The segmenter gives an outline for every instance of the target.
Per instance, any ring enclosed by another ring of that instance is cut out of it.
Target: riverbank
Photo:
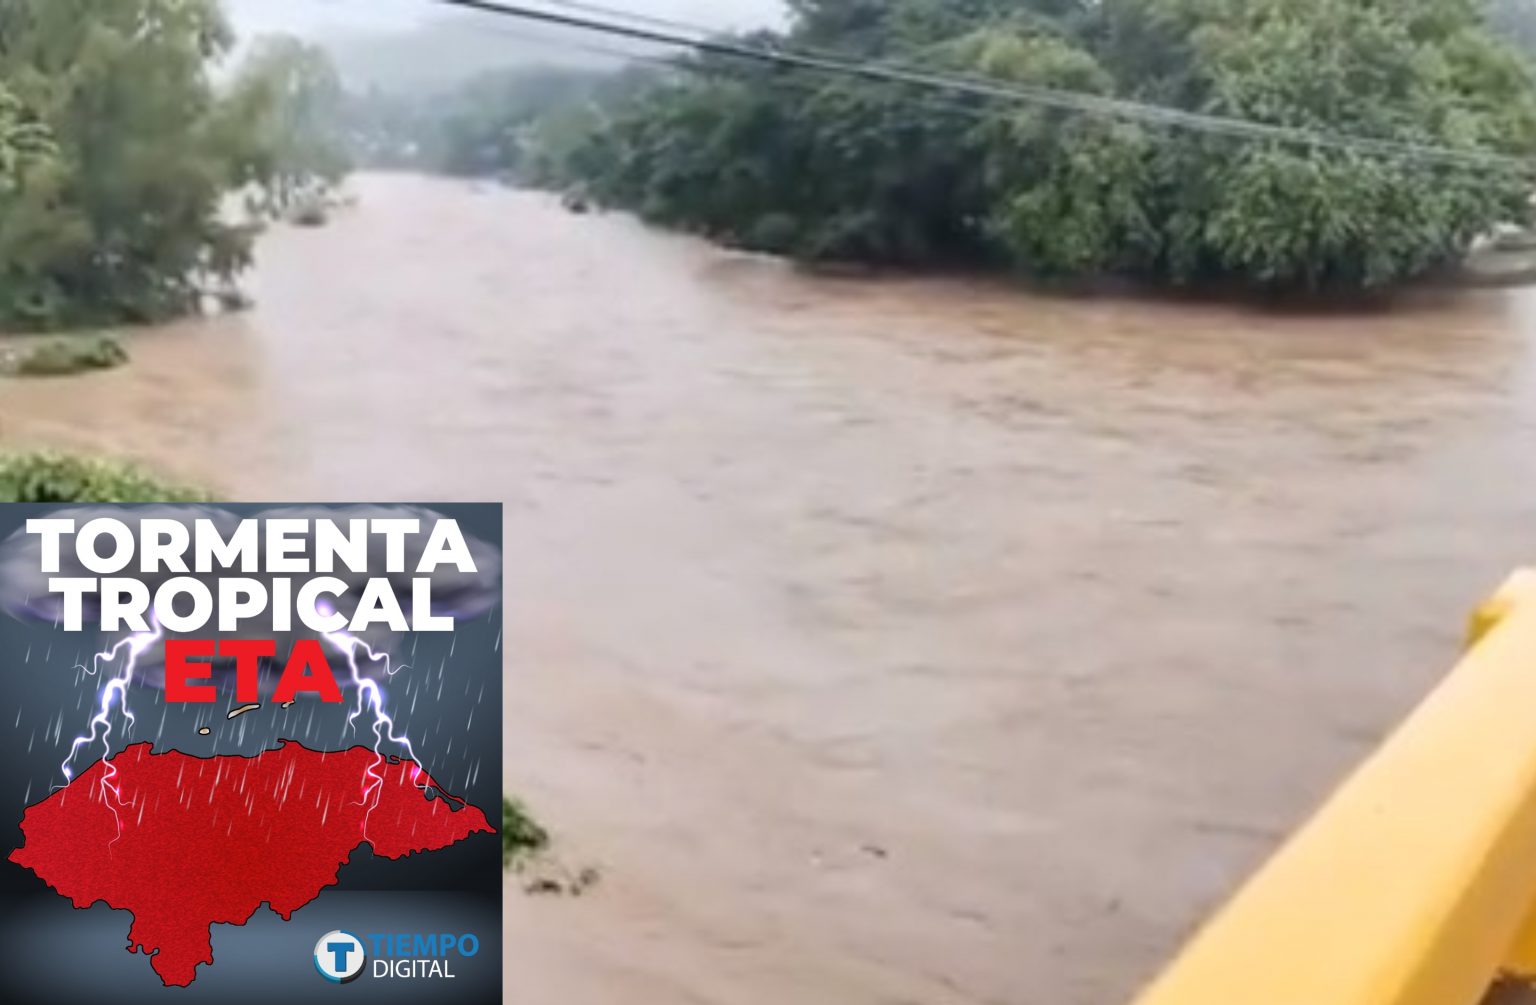
[[[600,868],[603,882],[583,898],[507,898],[507,996],[583,1005],[691,1002],[1119,1003],[1445,670],[1468,606],[1519,561],[1536,502],[1527,456],[1536,421],[1532,301],[1493,293],[1375,315],[1288,317],[1225,306],[1027,297],[998,285],[953,280],[827,281],[608,216],[570,215],[547,197],[406,176],[362,176],[358,208],[321,229],[276,228],[259,245],[253,310],[135,334],[128,366],[67,380],[8,382],[0,394],[0,447],[45,445],[126,455],[170,477],[240,499],[491,499],[507,504],[506,775],[572,860]]]

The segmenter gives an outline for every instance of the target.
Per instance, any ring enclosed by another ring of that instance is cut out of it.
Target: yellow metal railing
[[[1138,1000],[1136,1005],[1476,1005],[1501,973],[1536,978],[1536,573],[1535,569],[1515,574],[1471,619],[1468,650],[1448,678],[1194,938]]]

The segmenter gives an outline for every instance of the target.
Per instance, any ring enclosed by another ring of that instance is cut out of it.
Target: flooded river
[[[1536,311],[1518,296],[1490,295],[1370,316],[1301,317],[1125,300],[1047,300],[968,280],[820,280],[616,218],[568,215],[546,197],[417,178],[364,177],[358,205],[321,230],[277,230],[261,245],[254,312],[141,335],[130,368],[80,379],[0,383],[0,440],[120,453],[242,499],[455,499],[505,502],[509,584],[506,779],[558,833],[566,858],[602,868],[602,885],[583,898],[507,898],[507,1000],[565,1005],[963,1003],[1112,1004],[1126,996],[1450,665],[1466,609],[1516,564],[1536,557]]]

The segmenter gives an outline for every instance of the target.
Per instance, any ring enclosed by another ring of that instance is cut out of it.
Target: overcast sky
[[[281,31],[301,34],[313,31],[332,31],[337,28],[388,29],[407,28],[434,14],[431,0],[224,0],[242,36]],[[716,29],[756,27],[775,23],[782,15],[782,0],[592,0],[602,5],[656,17],[671,18]],[[526,0],[529,6],[541,5],[539,0]]]
[[[612,69],[626,56],[674,54],[675,48],[612,39],[581,30],[528,23],[488,14],[457,10],[431,0],[221,0],[232,17],[240,41],[225,67],[237,65],[250,41],[263,34],[289,33],[325,44],[349,86],[404,91],[436,90],[451,87],[476,74],[533,65]],[[707,30],[745,29],[782,24],[784,14],[783,0],[570,0],[564,12],[621,21],[617,16],[579,10],[584,5],[625,11],[644,17],[669,19]],[[559,12],[561,0],[515,0],[522,5]]]

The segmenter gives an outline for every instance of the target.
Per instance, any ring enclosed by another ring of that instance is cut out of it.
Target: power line
[[[540,9],[501,0],[435,0],[441,5],[672,47],[680,47],[704,54],[882,82],[914,85],[967,96],[1034,104],[1066,111],[1249,139],[1259,139],[1387,157],[1399,157],[1456,166],[1511,169],[1529,172],[1536,166],[1523,158],[1489,152],[1278,125],[1048,87],[981,77],[966,77],[779,48],[763,48],[723,38],[678,33],[684,23],[630,14],[575,0],[546,0],[573,11],[612,11],[602,17]],[[604,19],[622,15],[633,22],[626,24]]]
[[[643,53],[630,49],[579,40],[563,34],[552,34],[487,24],[474,29],[526,42],[558,46],[577,52],[607,57],[621,62],[641,64],[667,70],[709,74],[711,69],[681,61],[676,57]],[[993,119],[987,109],[961,102],[956,96],[938,92],[913,94],[912,100],[920,106],[938,111],[953,112],[978,121]],[[634,20],[686,28],[706,33],[708,29],[674,20],[624,12],[615,8],[569,0],[537,0],[548,5],[563,6],[628,17]],[[772,86],[790,89],[813,95],[820,91],[820,85],[804,78],[785,76],[772,80]],[[353,0],[312,0],[316,3],[332,7],[347,6]],[[460,27],[454,22],[448,22],[447,27]]]
[[[718,69],[684,61],[675,56],[656,55],[619,47],[581,41],[564,34],[553,34],[487,24],[476,29],[527,42],[557,46],[578,52],[608,57],[623,62],[708,76],[717,75]],[[977,121],[996,121],[996,115],[987,108],[963,101],[962,96],[931,90],[915,89],[909,100],[917,107],[952,113]],[[674,20],[624,12],[614,8],[571,0],[537,0],[547,5],[584,9],[630,18],[637,21],[681,27],[707,34],[709,29]],[[800,76],[783,75],[769,81],[770,86],[801,92],[813,97],[822,91],[822,85]],[[345,0],[316,0],[337,5]],[[741,77],[727,77],[740,83]]]
[[[633,64],[641,64],[661,69],[715,76],[716,69],[681,61],[677,57],[642,53],[629,49],[583,41],[564,35],[555,35],[497,25],[486,25],[477,29],[521,41],[557,46],[577,52],[602,56]],[[964,102],[960,96],[938,91],[916,90],[910,100],[915,106],[941,112],[951,112],[976,121],[995,121],[997,116],[987,108]],[[813,96],[821,92],[822,85],[803,77],[786,75],[770,80],[770,85],[775,88],[784,88]],[[559,3],[555,0],[541,0],[551,5],[588,7],[599,10],[615,10],[590,4]],[[679,22],[633,14],[637,20],[660,21],[675,25]],[[339,3],[343,0],[321,0],[328,3]],[[727,77],[732,80],[740,81],[739,77]]]

